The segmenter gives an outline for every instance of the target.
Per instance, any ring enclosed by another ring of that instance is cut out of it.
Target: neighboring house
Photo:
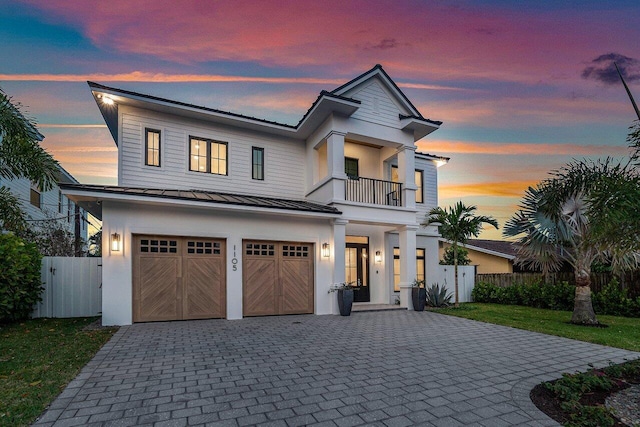
[[[36,229],[47,221],[55,221],[74,235],[80,237],[83,241],[87,240],[88,231],[87,212],[65,196],[60,189],[59,184],[78,184],[78,181],[61,166],[58,166],[57,183],[49,190],[43,191],[35,184],[26,178],[12,179],[0,178],[0,186],[6,187],[18,198],[22,205],[23,211],[27,214],[29,223]]]
[[[379,65],[332,91],[322,91],[298,124],[294,126],[118,89],[88,82],[93,95],[118,148],[118,186],[65,185],[63,192],[103,219],[103,323],[108,325],[161,320],[215,318],[307,313],[324,314],[337,313],[336,296],[327,292],[333,283],[360,281],[355,301],[392,304],[398,295],[403,307],[410,306],[410,286],[415,277],[426,277],[429,284],[438,280],[438,235],[435,227],[421,228],[420,223],[431,208],[437,206],[437,168],[449,159],[416,152],[416,142],[439,128],[442,122],[425,119]]]
[[[510,273],[514,273],[514,261],[516,256],[517,248],[513,246],[512,242],[495,240],[469,239],[464,247],[468,252],[468,256],[470,260],[470,265],[476,266],[476,274]],[[445,249],[451,245],[446,239],[440,239],[439,248],[439,259],[443,258]]]

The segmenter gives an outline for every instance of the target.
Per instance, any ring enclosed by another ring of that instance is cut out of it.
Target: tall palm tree
[[[431,209],[422,224],[423,226],[436,225],[441,236],[451,242],[453,248],[454,268],[455,277],[454,282],[455,307],[459,307],[458,284],[458,247],[460,244],[464,245],[471,236],[477,237],[480,233],[485,223],[493,226],[498,230],[498,223],[493,217],[487,216],[476,216],[475,213],[477,206],[466,206],[460,201],[452,207],[445,209],[438,207]]]
[[[594,261],[611,262],[614,267],[620,270],[638,266],[640,243],[640,218],[637,211],[640,204],[640,175],[628,164],[618,164],[607,159],[599,162],[580,161],[571,163],[555,173],[553,177],[542,181],[535,188],[531,187],[526,191],[518,212],[506,223],[503,234],[509,237],[520,236],[517,262],[542,268],[544,272],[557,271],[564,260],[574,268],[576,286],[572,324],[598,324],[591,300],[591,266]]]
[[[55,182],[58,166],[57,161],[38,144],[44,138],[38,131],[34,122],[22,113],[20,104],[16,103],[0,89],[0,177],[7,179],[27,178],[45,191],[51,188]],[[26,228],[24,217],[19,201],[4,187],[0,187],[0,229],[22,229]]]

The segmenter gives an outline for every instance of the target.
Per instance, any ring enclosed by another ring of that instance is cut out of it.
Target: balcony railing
[[[388,206],[402,206],[402,184],[400,183],[375,179],[360,177],[349,177],[345,182],[345,199],[349,201]]]

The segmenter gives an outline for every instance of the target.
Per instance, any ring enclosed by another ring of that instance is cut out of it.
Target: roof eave
[[[239,204],[171,198],[161,196],[119,193],[115,193],[104,190],[75,188],[71,185],[62,185],[61,189],[63,194],[97,218],[102,220],[102,201],[127,202],[180,207],[194,207],[239,212],[267,214],[313,218],[321,218],[328,219],[341,217],[342,213],[338,211],[334,212],[307,211],[294,209],[243,205]]]
[[[414,141],[418,141],[436,130],[439,130],[441,122],[432,121],[430,120],[413,117],[404,117],[400,119],[400,125],[402,130],[408,130],[413,131],[414,137]]]

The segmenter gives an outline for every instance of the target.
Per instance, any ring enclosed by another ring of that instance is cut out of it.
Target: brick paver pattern
[[[251,318],[236,321],[210,320],[138,324],[121,328],[36,422],[35,426],[185,426],[189,425],[228,426],[399,426],[548,426],[557,424],[534,407],[529,398],[531,388],[542,381],[557,378],[561,373],[587,369],[589,363],[602,366],[640,357],[637,353],[427,312],[390,311],[353,313],[350,317],[312,315]]]

